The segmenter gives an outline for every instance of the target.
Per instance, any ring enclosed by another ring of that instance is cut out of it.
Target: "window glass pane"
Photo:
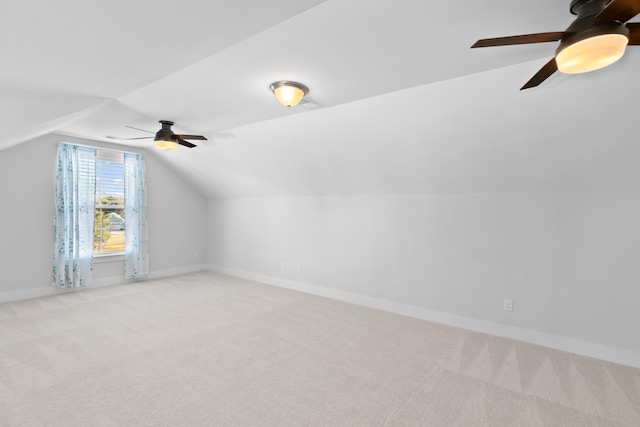
[[[94,244],[94,253],[106,253],[121,252],[125,250],[125,227],[124,200],[124,163],[120,161],[105,160],[98,158],[96,162],[96,198]]]

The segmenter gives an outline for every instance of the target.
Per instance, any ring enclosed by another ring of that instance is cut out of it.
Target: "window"
[[[92,280],[93,260],[96,255],[124,254],[125,279],[141,279],[147,276],[149,271],[148,258],[146,180],[144,159],[141,154],[97,149],[85,146],[61,142],[58,147],[55,189],[54,252],[51,285],[60,288],[71,288],[85,285]]]
[[[124,200],[125,190],[124,184],[125,180],[124,155],[120,152],[97,150],[96,155],[95,169],[96,189],[94,239],[94,254],[99,255],[123,253],[125,249],[126,238],[125,233],[126,225]]]

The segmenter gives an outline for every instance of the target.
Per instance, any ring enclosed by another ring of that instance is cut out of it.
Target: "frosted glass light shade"
[[[155,140],[155,146],[158,148],[166,150],[173,150],[177,148],[179,144],[175,141],[169,140]]]
[[[270,87],[278,100],[283,105],[287,107],[292,107],[298,104],[308,92],[308,88],[300,83],[287,81],[274,82]]]
[[[570,45],[565,48],[556,55],[556,63],[559,71],[568,74],[578,74],[596,70],[612,64],[618,60],[623,56],[629,40],[625,35],[619,34],[604,34],[585,39]]]

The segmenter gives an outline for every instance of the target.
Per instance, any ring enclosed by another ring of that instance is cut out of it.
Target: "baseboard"
[[[161,278],[166,277],[183,274],[191,273],[206,270],[208,270],[208,264],[199,264],[197,265],[193,265],[187,266],[168,269],[156,270],[151,272],[145,280]]]
[[[30,288],[22,290],[8,291],[0,292],[0,303],[12,302],[20,300],[50,296],[68,292],[72,292],[133,282],[135,280],[127,280],[120,276],[115,276],[111,277],[105,277],[92,280],[91,284],[85,287],[68,289],[60,289],[49,287]],[[151,271],[145,280],[149,280],[194,272],[198,271],[207,270],[208,265],[195,265],[168,269],[164,269]]]
[[[403,315],[465,329],[538,345],[619,364],[640,368],[640,354],[616,348],[532,330],[515,327],[432,310],[421,307],[404,304],[363,295],[260,274],[209,264],[206,269],[213,271],[263,283],[325,297]]]
[[[21,290],[10,291],[6,291],[0,292],[0,303],[5,303],[22,300],[26,299],[37,298],[54,295],[61,291],[56,292],[56,289],[43,287],[39,288],[32,288]]]
[[[141,280],[150,280],[194,272],[200,271],[208,269],[208,265],[195,265],[151,271],[147,277]],[[117,276],[113,277],[94,279],[88,288],[95,287],[109,286],[119,284],[134,282],[137,280],[131,280],[125,279],[121,276]]]

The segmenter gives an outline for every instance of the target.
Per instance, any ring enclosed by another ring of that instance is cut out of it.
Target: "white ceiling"
[[[554,75],[540,87],[524,91],[518,89],[555,54],[556,43],[470,50],[469,46],[479,38],[564,30],[572,20],[568,0],[463,0],[456,2],[416,0],[252,0],[112,1],[102,4],[80,0],[45,2],[18,0],[3,3],[0,45],[4,60],[0,72],[0,107],[4,132],[0,149],[52,132],[148,148],[211,197],[356,194],[630,191],[639,190],[640,145],[637,141],[635,98],[639,91],[640,47],[630,47],[622,60],[606,69],[580,76]],[[175,131],[204,134],[210,139],[193,148],[161,153],[148,142],[116,140],[147,135],[124,125],[157,131],[160,118],[176,121]],[[310,87],[309,97],[324,107],[309,112],[298,107],[288,110],[278,104],[268,87],[274,80],[297,80]]]

